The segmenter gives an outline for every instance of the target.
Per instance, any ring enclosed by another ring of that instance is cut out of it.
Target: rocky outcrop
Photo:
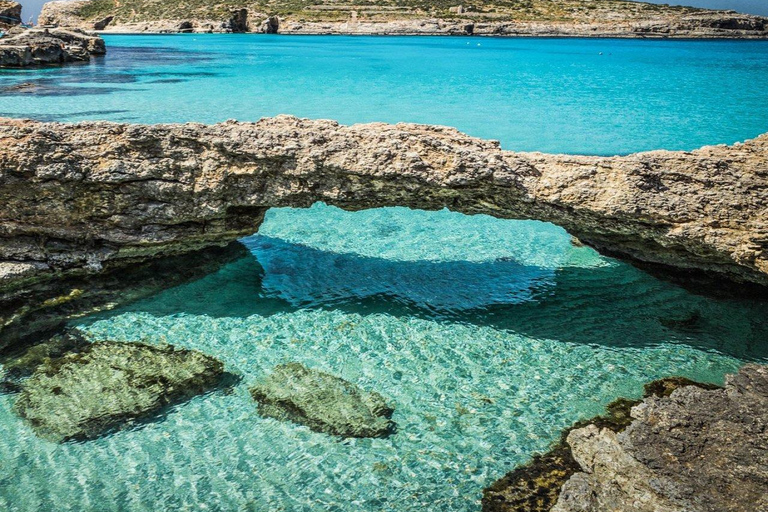
[[[0,292],[70,273],[94,273],[121,262],[138,262],[226,243],[257,231],[268,207],[306,207],[318,201],[353,210],[397,205],[430,210],[445,208],[469,214],[481,213],[507,219],[538,219],[561,225],[584,243],[606,253],[641,262],[709,274],[727,280],[768,285],[768,135],[733,146],[706,147],[692,152],[657,151],[620,157],[598,157],[517,153],[501,150],[497,142],[474,139],[450,128],[404,124],[345,125],[282,116],[253,123],[230,122],[211,126],[196,124],[146,126],[93,122],[70,125],[19,120],[0,120]]]
[[[633,422],[621,434],[591,426],[571,432],[568,436],[568,443],[582,471],[572,476],[564,486],[553,512],[611,512],[616,510],[639,512],[739,512],[750,510],[768,510],[768,366],[746,365],[738,374],[727,377],[725,389],[707,390],[689,386],[678,389],[666,398],[650,397],[632,409]]]
[[[113,32],[177,32],[182,22],[186,27],[181,31],[202,32],[230,32],[249,31],[267,33],[304,34],[464,35],[565,37],[768,38],[768,18],[737,13],[733,11],[718,11],[613,0],[592,1],[582,0],[533,0],[503,3],[480,1],[465,7],[442,5],[427,6],[419,2],[396,2],[381,0],[363,5],[353,2],[283,4],[279,2],[217,3],[187,0],[158,9],[157,3],[147,0],[124,0],[120,2],[77,0],[65,2],[53,2],[45,4],[40,23],[91,29],[106,16],[114,19],[102,29]],[[247,19],[247,24],[235,21]]]
[[[22,6],[16,2],[4,0],[0,0],[0,29],[6,29],[17,26],[22,23],[21,13],[22,15]]]
[[[642,401],[620,398],[608,405],[606,414],[577,423],[563,433],[559,441],[546,453],[537,455],[528,463],[515,469],[483,491],[482,508],[483,512],[550,512],[558,501],[563,485],[582,469],[575,459],[567,440],[570,433],[580,429],[591,428],[617,433],[627,428],[632,422],[631,409]],[[673,391],[684,386],[695,386],[706,390],[719,389],[715,385],[697,383],[681,377],[671,377],[652,382],[644,386],[644,398],[657,397],[662,398],[670,396]]]
[[[272,374],[251,389],[252,396],[259,404],[259,413],[263,416],[296,423],[306,426],[315,431],[345,437],[387,437],[395,426],[390,420],[393,410],[378,393],[364,391],[351,383],[327,373],[310,369],[298,363],[288,363],[276,367]]]
[[[13,36],[0,39],[0,67],[20,67],[59,64],[88,61],[92,55],[102,55],[106,53],[106,49],[103,39],[75,29],[68,30],[58,29],[33,29],[23,31]]]
[[[175,349],[169,346],[157,347],[136,343],[102,342],[88,345],[80,351],[68,354],[60,358],[44,361],[30,377],[21,382],[21,390],[13,410],[27,421],[39,436],[58,442],[74,439],[90,439],[100,436],[114,428],[122,427],[134,420],[155,414],[165,407],[209,390],[218,384],[223,374],[223,365],[219,361],[195,351]]]

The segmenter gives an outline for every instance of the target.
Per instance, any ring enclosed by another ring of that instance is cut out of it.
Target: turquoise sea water
[[[392,208],[350,213],[320,204],[305,210],[271,209],[258,235],[242,240],[251,254],[206,277],[117,310],[72,322],[90,338],[169,343],[213,354],[242,379],[232,393],[216,392],[180,405],[156,421],[92,441],[57,445],[40,439],[11,411],[15,395],[0,393],[0,511],[32,511],[464,511],[479,510],[480,490],[548,445],[573,421],[595,415],[617,396],[638,397],[646,381],[675,374],[716,384],[746,361],[768,361],[768,303],[744,299],[717,299],[696,295],[571,242],[569,234],[552,224]],[[613,154],[657,147],[691,147],[752,137],[768,127],[768,47],[765,43],[505,40],[466,38],[345,38],[225,36],[112,36],[110,57],[87,66],[0,74],[0,84],[39,81],[38,93],[0,94],[0,111],[66,120],[101,118],[155,121],[250,119],[281,112],[346,121],[424,121],[455,125],[476,135],[501,139],[508,148]],[[395,408],[396,434],[386,439],[343,440],[312,432],[302,426],[261,418],[246,388],[288,360],[326,371],[384,395]],[[252,66],[235,63],[245,47]]]
[[[689,149],[708,144],[731,143],[753,137],[768,130],[768,41],[660,41],[517,39],[449,37],[357,37],[233,35],[176,35],[172,36],[106,36],[110,54],[87,65],[40,70],[0,71],[0,115],[59,120],[105,119],[136,122],[216,122],[228,119],[253,120],[282,113],[303,117],[335,119],[343,123],[402,121],[449,125],[479,137],[497,139],[508,149],[554,152],[610,154],[656,149]],[[42,87],[21,92],[7,90],[8,86],[32,82]]]

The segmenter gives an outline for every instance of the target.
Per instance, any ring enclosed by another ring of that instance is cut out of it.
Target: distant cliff
[[[768,18],[727,11],[720,11],[652,4],[622,0],[482,0],[469,4],[461,4],[461,0],[379,0],[361,5],[352,1],[260,0],[253,2],[241,0],[158,2],[154,0],[77,0],[45,4],[39,23],[116,32],[247,32],[305,34],[432,34],[521,36],[590,37],[768,38]]]
[[[21,23],[21,18],[22,6],[18,3],[4,0],[0,0],[0,29],[12,27]]]

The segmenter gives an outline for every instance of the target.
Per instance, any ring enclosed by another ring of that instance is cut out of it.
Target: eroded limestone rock
[[[664,398],[652,396],[632,409],[633,422],[621,434],[592,426],[572,431],[568,436],[573,455],[583,472],[577,473],[565,484],[553,512],[734,512],[768,510],[768,367],[750,364],[743,367],[738,374],[727,377],[725,389],[707,390],[692,386],[681,387]]]
[[[704,273],[726,280],[768,285],[768,134],[737,145],[707,147],[691,152],[654,151],[619,157],[595,157],[501,151],[497,142],[475,139],[450,128],[407,124],[375,124],[343,126],[335,122],[281,116],[252,123],[195,124],[142,126],[99,122],[66,124],[0,119],[0,233],[0,262],[39,264],[58,274],[74,271],[95,273],[117,261],[140,261],[225,243],[256,232],[269,207],[307,207],[319,200],[351,211],[393,205],[429,210],[443,209],[513,219],[537,219],[561,225],[582,242],[610,255],[680,270]],[[0,290],[14,283],[12,275],[0,282]]]
[[[21,391],[14,406],[15,412],[28,421],[37,434],[50,440],[59,442],[71,439],[88,439],[97,437],[115,428],[122,427],[134,420],[153,415],[167,406],[208,391],[218,384],[223,375],[223,364],[215,359],[195,351],[178,349],[170,346],[156,347],[138,343],[99,342],[89,345],[81,350],[56,359],[45,360],[30,377],[21,382]]]
[[[559,441],[545,453],[537,455],[528,463],[515,469],[483,491],[482,508],[483,512],[550,512],[558,501],[563,486],[567,481],[575,487],[583,483],[583,475],[578,474],[581,469],[568,443],[569,435],[573,432],[587,429],[616,434],[627,428],[632,422],[631,409],[642,401],[620,398],[608,405],[605,414],[588,420],[578,422],[563,433]],[[675,390],[684,386],[696,386],[702,389],[719,389],[715,385],[696,383],[683,377],[671,377],[649,383],[644,386],[644,397],[667,397]],[[590,498],[590,493],[586,492],[578,495],[579,504]]]
[[[252,396],[259,404],[259,413],[264,416],[305,425],[315,431],[345,437],[385,437],[390,434],[394,426],[390,419],[393,409],[388,406],[382,396],[374,392],[367,392],[340,378],[321,371],[309,369],[298,363],[288,363],[276,367],[272,374],[251,389]]]
[[[107,52],[103,39],[75,29],[66,30],[60,29],[33,29],[23,31],[15,35],[0,39],[0,67],[20,67],[68,63],[73,62],[88,61],[92,55],[101,55]]]

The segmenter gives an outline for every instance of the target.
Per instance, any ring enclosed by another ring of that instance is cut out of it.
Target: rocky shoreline
[[[0,68],[14,68],[35,66],[56,65],[75,62],[87,62],[94,56],[106,54],[106,47],[103,39],[88,32],[73,28],[74,29],[12,29],[7,36],[0,39]]]
[[[609,414],[574,426],[563,434],[563,439],[548,453],[537,457],[528,465],[515,470],[486,490],[483,501],[483,512],[611,512],[617,510],[643,512],[734,512],[766,509],[768,503],[768,367],[748,363],[737,374],[727,376],[724,389],[677,379],[666,379],[647,385],[644,400],[635,402],[620,400],[609,406]]]
[[[124,13],[117,3],[111,8],[96,7],[92,0],[77,0],[46,3],[40,18],[40,24],[100,31],[113,34],[164,33],[260,33],[306,35],[464,35],[510,37],[594,37],[623,38],[723,38],[756,39],[768,38],[768,18],[726,11],[640,5],[645,6],[639,11],[626,8],[625,3],[615,2],[620,9],[612,10],[612,4],[601,6],[587,5],[582,13],[577,1],[574,9],[555,13],[528,14],[512,10],[500,12],[494,7],[479,9],[458,5],[443,12],[386,5],[347,5],[343,3],[308,5],[297,12],[270,12],[267,6],[220,6],[215,16],[199,16],[200,9],[179,9],[175,15],[143,13],[144,4],[137,5],[130,13]]]

